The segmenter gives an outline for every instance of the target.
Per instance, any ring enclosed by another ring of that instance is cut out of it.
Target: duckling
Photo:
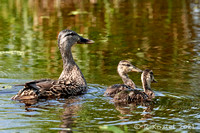
[[[153,71],[149,69],[145,69],[142,74],[141,77],[142,84],[145,95],[146,93],[150,99],[155,98],[155,94],[151,88],[151,83],[157,83],[157,82],[154,78],[154,76]]]
[[[73,45],[77,43],[82,44],[89,44],[94,43],[94,41],[87,39],[84,38],[79,35],[75,32],[71,30],[66,29],[62,31],[61,31],[58,36],[58,46],[62,57],[63,63],[63,70],[58,80],[46,79],[37,80],[28,82],[24,84],[24,88],[19,91],[18,94],[12,97],[12,100],[20,100],[41,99],[46,98],[63,97],[67,97],[71,95],[77,95],[81,94],[87,90],[87,84],[85,79],[81,71],[78,66],[75,62],[72,55],[71,48]]]
[[[141,79],[143,88],[144,90],[143,92],[139,90],[134,89],[130,90],[131,89],[127,90],[124,90],[120,92],[115,95],[113,101],[116,103],[126,103],[137,102],[135,103],[139,102],[150,101],[154,98],[155,98],[155,94],[154,93],[151,89],[151,83],[157,82],[154,78],[153,71],[149,69],[145,69],[141,75]]]
[[[122,79],[122,80],[124,84],[115,84],[107,88],[107,89],[104,94],[104,96],[107,96],[114,97],[114,95],[123,90],[134,89],[136,88],[136,86],[134,82],[129,78],[127,73],[132,72],[141,72],[143,71],[138,68],[132,65],[129,61],[125,60],[123,60],[119,62],[117,69],[118,73]]]

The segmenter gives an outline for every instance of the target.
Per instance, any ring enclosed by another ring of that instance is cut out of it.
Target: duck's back
[[[24,88],[20,90],[16,96],[12,97],[13,100],[18,100],[35,99],[51,98],[62,97],[67,97],[73,95],[78,95],[86,91],[87,87],[88,86],[83,86],[81,87],[77,85],[73,82],[69,83],[71,82],[64,80],[56,80],[46,79],[42,79],[40,80],[36,80],[25,83]]]
[[[118,93],[124,90],[132,89],[128,86],[123,84],[115,84],[113,85],[108,87],[105,92],[104,95],[104,96],[108,96],[113,97]]]

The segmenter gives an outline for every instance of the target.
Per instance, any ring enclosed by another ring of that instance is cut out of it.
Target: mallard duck
[[[81,71],[78,66],[75,62],[72,55],[71,51],[71,47],[76,43],[83,44],[81,43],[88,44],[94,43],[94,41],[87,39],[84,38],[79,35],[75,32],[71,30],[66,29],[62,31],[61,31],[58,36],[58,46],[62,57],[63,63],[63,70],[58,80],[46,79],[37,80],[28,82],[24,84],[24,88],[19,91],[18,94],[12,97],[13,100],[20,100],[41,99],[45,98],[64,97],[68,97],[68,96],[81,94],[87,90],[87,84],[85,79]]]
[[[134,82],[129,78],[127,73],[132,72],[141,72],[143,71],[138,68],[132,65],[129,61],[125,60],[123,60],[119,62],[117,69],[118,73],[122,79],[122,80],[124,84],[115,84],[107,88],[107,89],[104,94],[104,96],[107,96],[114,97],[114,95],[123,90],[134,89],[136,88],[136,86]]]
[[[141,75],[141,79],[143,88],[144,90],[143,92],[139,90],[134,89],[130,90],[131,89],[127,90],[124,90],[118,93],[114,96],[113,101],[117,103],[127,103],[136,102],[151,101],[154,97],[155,99],[155,95],[154,93],[151,89],[151,83],[156,82],[157,82],[154,78],[154,76],[152,70],[148,69],[145,69]]]

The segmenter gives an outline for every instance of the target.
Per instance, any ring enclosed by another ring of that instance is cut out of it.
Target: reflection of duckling
[[[157,82],[154,80],[154,76],[152,70],[147,69],[145,70],[144,70],[141,76],[142,83],[144,91],[144,92],[134,89],[130,90],[131,89],[127,90],[124,90],[120,92],[115,95],[113,101],[117,103],[129,103],[134,102],[151,101],[153,97],[154,98],[155,98],[155,94],[154,93],[151,89],[151,82]]]
[[[138,103],[134,102],[133,103],[127,104],[119,103],[115,103],[116,110],[120,112],[120,115],[118,116],[120,119],[124,119],[126,120],[130,118],[131,116],[132,118],[133,113],[136,112],[140,112],[141,110],[141,108],[137,108],[138,105],[144,106],[143,107],[143,113],[141,113],[141,117],[142,116],[139,120],[144,120],[152,117],[152,113],[151,113],[153,110],[153,105],[155,105],[151,102],[142,102],[138,104]],[[139,116],[138,117],[139,119]]]
[[[139,69],[132,65],[129,61],[123,60],[119,62],[117,69],[118,73],[122,79],[122,82],[123,80],[124,84],[116,84],[109,87],[107,89],[104,94],[105,96],[109,96],[114,97],[114,95],[123,90],[129,90],[127,89],[131,88],[135,89],[136,87],[133,81],[128,77],[127,73],[130,72],[141,72],[143,71]]]
[[[78,43],[82,44],[83,43],[89,44],[94,42],[94,41],[86,39],[78,35],[76,32],[67,29],[60,32],[58,38],[58,45],[63,61],[63,70],[58,80],[45,79],[37,80],[25,83],[24,85],[25,87],[19,91],[17,95],[11,98],[14,100],[25,100],[46,98],[63,97],[67,97],[71,95],[77,95],[83,93],[87,88],[87,84],[85,79],[81,71],[78,66],[75,62],[72,55],[71,51],[71,47],[75,44]]]

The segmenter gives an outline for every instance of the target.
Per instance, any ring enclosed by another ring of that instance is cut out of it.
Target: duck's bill
[[[86,39],[80,36],[80,40],[76,43],[81,44],[91,44],[95,42],[92,40]]]
[[[141,69],[134,67],[132,68],[132,72],[143,72]]]

